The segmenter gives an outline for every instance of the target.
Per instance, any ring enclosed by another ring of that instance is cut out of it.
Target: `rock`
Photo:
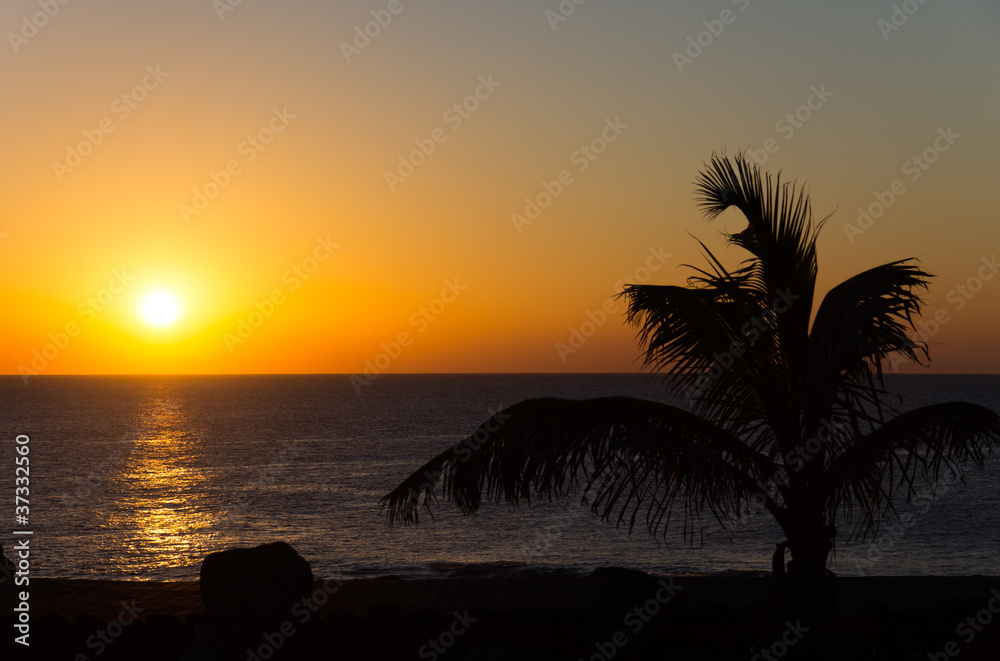
[[[200,576],[200,591],[209,618],[228,645],[243,650],[245,645],[255,649],[265,634],[277,631],[283,622],[297,622],[291,611],[293,605],[309,596],[313,579],[310,565],[287,543],[277,542],[252,548],[238,548],[211,554],[203,561]]]

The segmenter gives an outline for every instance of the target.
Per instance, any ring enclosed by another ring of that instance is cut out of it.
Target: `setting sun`
[[[145,294],[140,303],[140,311],[143,318],[146,322],[154,326],[163,327],[170,325],[178,319],[180,311],[180,302],[173,293],[163,290],[154,290]]]

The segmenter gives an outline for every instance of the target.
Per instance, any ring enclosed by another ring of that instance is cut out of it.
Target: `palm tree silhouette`
[[[730,526],[765,507],[787,536],[775,557],[775,575],[784,581],[785,608],[814,623],[829,617],[834,600],[827,561],[835,541],[838,514],[853,527],[849,537],[877,536],[879,523],[892,513],[894,496],[914,494],[917,480],[936,481],[943,469],[960,476],[968,462],[980,466],[1000,438],[1000,416],[985,407],[961,402],[934,404],[897,414],[884,389],[883,361],[898,355],[922,362],[929,357],[925,343],[909,339],[930,277],[909,259],[887,263],[855,275],[830,290],[812,316],[817,263],[815,238],[823,223],[813,226],[809,200],[802,188],[765,174],[741,155],[713,157],[696,181],[697,201],[711,220],[733,206],[747,218],[748,228],[726,238],[751,254],[738,268],[729,272],[702,243],[709,265],[689,278],[688,286],[629,285],[622,293],[644,349],[644,367],[664,372],[687,400],[685,407],[627,397],[568,400],[548,398],[523,401],[493,416],[472,435],[427,462],[380,501],[390,522],[418,523],[420,505],[429,506],[438,484],[466,515],[477,512],[483,498],[515,504],[564,495],[580,485],[596,516],[632,528],[640,521],[652,534],[665,533],[674,509],[683,511],[685,535],[691,538],[707,510],[722,526]],[[784,572],[785,544],[794,562],[794,571]]]

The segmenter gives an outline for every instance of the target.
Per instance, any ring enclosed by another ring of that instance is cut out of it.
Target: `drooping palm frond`
[[[914,319],[920,315],[922,300],[918,290],[926,290],[931,276],[913,264],[913,258],[888,263],[862,272],[837,285],[826,294],[817,312],[810,335],[811,372],[829,380],[840,374],[852,380],[859,380],[874,372],[881,382],[883,361],[893,352],[902,352],[911,359],[918,360],[918,351],[927,356],[925,346],[914,343],[906,333],[914,330]]]
[[[893,507],[893,500],[902,489],[905,495],[914,495],[916,479],[922,478],[929,483],[937,481],[943,468],[954,476],[961,477],[967,464],[983,467],[986,459],[1000,444],[1000,415],[985,407],[965,402],[953,402],[927,405],[901,414],[858,439],[831,461],[823,475],[819,492],[828,498],[827,506],[832,512],[841,508],[850,519],[855,503],[861,513],[855,533],[863,536],[877,531],[878,524]]]
[[[883,362],[896,352],[918,362],[928,356],[926,344],[912,340],[908,334],[914,332],[914,321],[919,316],[922,304],[920,290],[926,290],[931,276],[917,267],[912,258],[884,264],[851,277],[828,291],[821,302],[810,331],[809,344],[808,388],[816,395],[811,399],[820,407],[806,414],[814,418],[832,415],[835,406],[861,420],[869,422],[883,419]]]
[[[754,500],[769,497],[762,490],[775,469],[774,463],[747,448],[739,437],[697,415],[674,406],[627,397],[610,397],[585,400],[540,399],[524,401],[508,408],[487,421],[473,435],[426,463],[380,501],[391,522],[417,523],[420,505],[427,506],[439,482],[445,497],[453,499],[464,514],[478,511],[483,498],[515,505],[535,499],[559,497],[580,485],[595,514],[631,528],[639,521],[654,534],[663,529],[679,499],[686,524],[693,522],[706,510],[722,523],[737,521]]]

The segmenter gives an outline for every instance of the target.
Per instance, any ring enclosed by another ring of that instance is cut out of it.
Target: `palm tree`
[[[639,328],[638,337],[644,348],[644,367],[664,372],[686,399],[684,407],[621,396],[585,400],[533,399],[511,406],[482,424],[475,433],[427,462],[381,500],[390,522],[418,523],[420,505],[429,506],[438,484],[466,515],[478,511],[483,497],[512,504],[561,496],[580,486],[595,515],[632,529],[639,520],[653,535],[666,530],[675,507],[683,512],[685,535],[699,526],[706,511],[725,527],[737,524],[755,510],[766,508],[784,531],[795,568],[790,609],[815,622],[827,616],[832,597],[826,564],[836,538],[835,519],[840,515],[853,526],[850,538],[875,536],[898,496],[915,494],[916,480],[936,481],[942,469],[959,476],[969,462],[981,467],[1000,437],[1000,416],[985,407],[960,402],[935,404],[899,413],[888,402],[883,379],[883,362],[898,355],[923,363],[928,357],[926,343],[910,339],[930,277],[910,259],[890,262],[855,275],[830,290],[812,316],[817,265],[816,238],[822,223],[813,225],[809,200],[802,188],[765,174],[739,154],[732,159],[714,156],[696,181],[697,201],[711,220],[734,206],[748,221],[747,229],[726,238],[751,254],[736,270],[727,270],[703,243],[709,266],[695,270],[687,285],[629,285],[621,294],[628,302],[627,321]]]

